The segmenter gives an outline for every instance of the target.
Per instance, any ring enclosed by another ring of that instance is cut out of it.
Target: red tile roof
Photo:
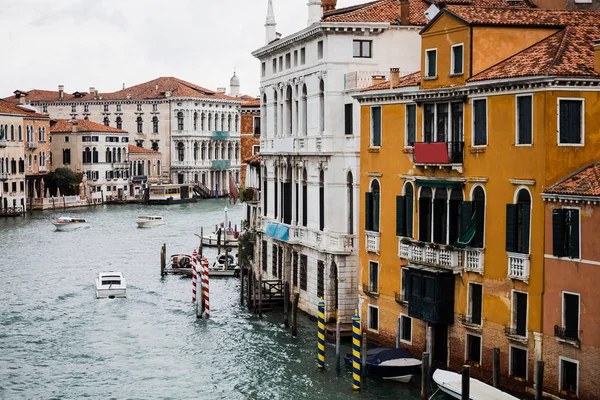
[[[242,107],[259,107],[260,105],[260,99],[251,99],[253,100],[249,100],[242,104]]]
[[[243,160],[243,163],[248,164],[254,166],[259,166],[262,160],[262,156],[261,158],[260,154],[255,154]]]
[[[546,189],[544,193],[555,194],[585,196],[600,196],[600,161],[587,166],[580,170],[575,172]]]
[[[47,114],[43,114],[37,113],[33,110],[11,103],[0,99],[0,113],[9,114],[19,115],[23,116],[27,118],[42,119],[49,119],[49,116]]]
[[[154,154],[158,155],[162,153],[159,152],[151,149],[143,148],[132,144],[128,144],[128,152],[130,153],[143,154]]]
[[[111,127],[110,127],[87,120],[79,120],[56,120],[55,124],[50,128],[50,133],[71,133],[73,130],[73,126],[76,121],[78,132],[95,132],[118,133],[127,133],[127,131]]]
[[[419,85],[421,77],[420,76],[420,71],[401,77],[399,81],[393,88],[394,89],[405,87],[415,86]],[[390,81],[384,81],[384,82],[364,88],[360,91],[362,92],[378,90],[383,90],[390,89]]]
[[[170,97],[185,97],[205,99],[236,100],[240,100],[222,93],[218,93],[174,77],[163,77],[118,91],[110,93],[97,93],[104,100],[129,100],[166,99],[166,92],[170,92]],[[38,102],[40,101],[55,102],[59,101],[59,95],[58,91],[50,91],[34,89],[27,92],[26,100]],[[84,94],[81,98],[65,92],[63,95],[63,101],[67,102],[74,101],[90,101],[94,100],[94,93],[74,92]],[[14,103],[18,102],[17,96],[12,96],[5,99]]]

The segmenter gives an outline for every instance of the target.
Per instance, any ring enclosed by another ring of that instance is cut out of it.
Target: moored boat
[[[117,298],[126,298],[126,281],[124,275],[120,272],[100,272],[96,278],[96,295],[97,299],[106,298],[112,299]]]
[[[193,271],[192,262],[192,256],[187,254],[175,254],[171,255],[169,263],[167,266],[167,272],[171,274],[179,274],[191,276]]]
[[[223,252],[223,254],[218,255],[212,265],[209,266],[209,276],[222,276],[224,277],[229,276],[233,276],[238,277],[241,271],[235,260],[235,257],[231,254],[227,254],[228,260],[227,267],[225,264],[226,256]]]
[[[366,360],[367,369],[368,373],[388,380],[392,380],[404,383],[409,383],[417,368],[421,365],[422,361],[413,357],[409,350],[402,348],[375,348],[367,351]],[[345,358],[346,364],[352,366],[352,354],[348,353]]]
[[[57,231],[62,231],[73,230],[81,228],[85,228],[89,227],[89,222],[82,218],[68,217],[64,216],[59,218],[55,221],[53,223]]]
[[[141,228],[153,227],[158,226],[165,225],[166,223],[163,217],[161,216],[139,216],[137,220],[136,221],[138,227]]]
[[[471,400],[517,400],[519,399],[502,391],[471,377],[470,380],[469,396]],[[449,371],[437,369],[433,375],[433,379],[438,385],[440,390],[449,395],[457,399],[461,399],[462,393],[462,375]]]
[[[224,240],[223,233],[221,233],[220,241],[217,233],[216,232],[210,235],[205,235],[201,238],[203,246],[211,247],[224,246]],[[229,228],[225,230],[225,235],[228,247],[238,247],[239,243],[239,237],[240,233],[233,228]]]

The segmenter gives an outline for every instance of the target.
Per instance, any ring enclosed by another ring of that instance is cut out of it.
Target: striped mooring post
[[[202,265],[201,269],[202,273],[202,293],[204,305],[204,314],[205,318],[210,318],[209,291],[209,279],[208,262],[208,258],[202,258]]]
[[[357,309],[352,319],[352,364],[353,386],[353,390],[360,390],[361,384],[361,330],[360,319]]]
[[[193,250],[191,264],[192,262],[192,302],[194,303],[196,302],[197,288],[197,269],[198,255],[196,249]]]
[[[325,336],[324,315],[325,305],[322,296],[318,304],[318,368],[320,369],[325,367]]]

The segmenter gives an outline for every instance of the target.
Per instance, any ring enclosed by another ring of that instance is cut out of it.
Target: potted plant
[[[412,240],[411,239],[407,237],[404,237],[400,240],[401,244],[407,245],[412,243]]]

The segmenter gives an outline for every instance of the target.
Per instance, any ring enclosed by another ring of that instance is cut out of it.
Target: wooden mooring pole
[[[422,355],[421,381],[421,400],[429,400],[428,393],[428,389],[429,365],[429,353],[425,351]]]
[[[288,282],[284,280],[284,288],[283,286],[284,294],[284,325],[286,329],[289,328],[289,312],[288,308],[289,302],[289,293],[290,287]]]
[[[252,277],[252,286],[251,284],[252,290],[252,309],[254,314],[257,314],[258,311],[257,306],[258,295],[256,285],[257,287],[257,280],[255,275],[253,272]]]
[[[462,370],[461,396],[461,400],[470,400],[470,366],[468,365],[463,365]]]
[[[294,297],[292,305],[292,337],[297,337],[297,314],[299,298],[299,293],[294,293]]]
[[[253,311],[252,306],[252,288],[253,288],[252,284],[253,270],[249,269],[247,272],[247,306],[249,311]]]
[[[340,357],[340,323],[339,316],[336,321],[336,370],[338,375],[339,375],[341,370]]]
[[[200,240],[199,249],[198,254],[199,252],[199,258],[202,258],[203,256],[203,227],[201,227],[200,234]]]
[[[262,274],[259,274],[258,287],[258,306],[259,312],[258,310],[259,316],[259,318],[262,318],[262,287],[263,289],[262,280]]]
[[[162,244],[164,245],[161,248],[161,276],[163,276],[165,275],[166,263],[166,244]]]
[[[542,400],[543,398],[543,388],[544,366],[544,361],[539,360],[541,361],[537,361],[535,389],[535,400]]]
[[[494,348],[493,351],[493,387],[498,388],[499,388],[500,380],[500,349],[498,348]]]
[[[367,354],[368,349],[367,346],[367,334],[363,332],[362,336],[361,357],[361,373],[362,389],[366,389],[367,384],[366,380],[367,372],[367,368],[366,364]]]

